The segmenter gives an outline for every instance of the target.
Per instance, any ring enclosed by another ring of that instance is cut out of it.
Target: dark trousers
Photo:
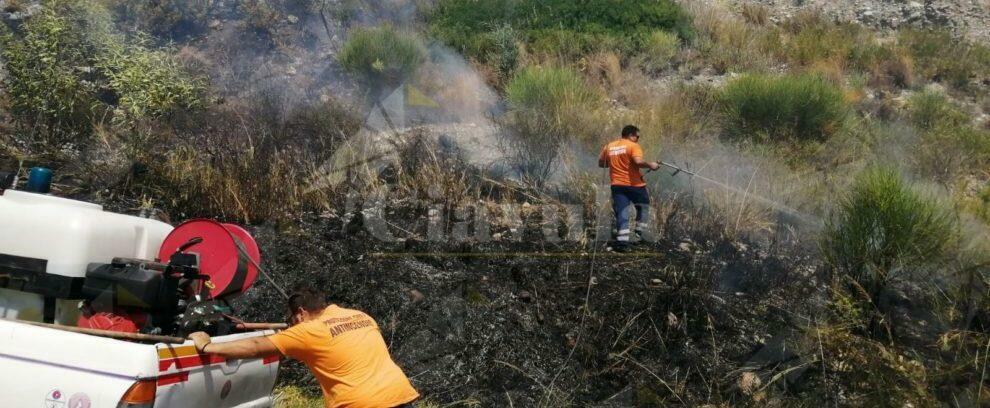
[[[618,232],[616,240],[620,242],[628,242],[630,239],[630,234],[632,230],[630,227],[630,213],[635,205],[636,211],[636,220],[635,231],[640,232],[647,226],[646,221],[648,215],[650,199],[647,187],[619,186],[612,185],[611,189],[613,210],[615,214]]]

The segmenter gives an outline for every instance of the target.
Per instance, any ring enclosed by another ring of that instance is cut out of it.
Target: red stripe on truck
[[[157,385],[158,387],[175,384],[183,382],[188,381],[189,377],[189,372],[181,372],[179,373],[169,374],[160,376],[157,380]]]
[[[195,355],[191,356],[181,357],[176,358],[159,360],[159,372],[169,371],[174,365],[176,369],[183,369],[200,367],[208,365],[223,363],[226,361],[223,357],[212,355]]]
[[[280,355],[276,354],[274,355],[267,356],[263,358],[263,364],[267,365],[276,362],[280,360]]]

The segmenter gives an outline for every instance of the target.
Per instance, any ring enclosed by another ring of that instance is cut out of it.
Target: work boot
[[[632,250],[630,243],[626,241],[616,241],[610,248],[611,252],[622,253],[626,253]]]

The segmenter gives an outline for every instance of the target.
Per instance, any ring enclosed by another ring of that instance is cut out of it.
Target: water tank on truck
[[[93,263],[110,263],[114,258],[123,257],[152,260],[157,257],[162,243],[173,229],[171,225],[155,220],[106,212],[99,205],[30,192],[13,190],[0,191],[0,318],[50,322],[74,326],[78,319],[82,288],[89,265]]]

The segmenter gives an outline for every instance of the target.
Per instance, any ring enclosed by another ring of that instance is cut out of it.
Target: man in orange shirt
[[[614,248],[618,252],[628,251],[629,247],[631,229],[629,225],[630,221],[630,211],[634,204],[637,210],[636,217],[636,232],[642,239],[642,231],[646,226],[645,222],[649,207],[650,199],[640,169],[647,168],[654,170],[659,169],[660,164],[656,162],[648,162],[644,160],[642,149],[638,143],[639,139],[639,129],[631,124],[623,128],[620,138],[605,145],[599,157],[599,167],[608,168],[610,173],[613,210],[616,217],[618,231]]]
[[[303,287],[295,290],[288,302],[293,327],[271,336],[220,343],[212,343],[208,334],[199,331],[190,335],[198,351],[231,359],[259,358],[275,355],[290,357],[301,361],[310,369],[321,385],[326,407],[379,408],[403,407],[417,399],[419,395],[400,368],[393,362],[375,319],[362,312],[327,304],[323,295],[310,288]]]

